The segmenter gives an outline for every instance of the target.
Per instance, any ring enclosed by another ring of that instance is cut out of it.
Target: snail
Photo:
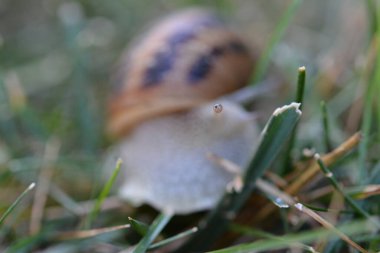
[[[248,83],[254,64],[254,60],[250,51],[242,39],[213,13],[198,9],[190,9],[171,15],[155,25],[123,55],[114,79],[114,84],[108,105],[107,133],[119,142],[109,152],[110,159],[122,158],[123,164],[120,187],[118,191],[119,196],[136,205],[146,203],[164,212],[179,214],[186,214],[212,208],[225,192],[227,184],[232,180],[233,176],[208,159],[207,154],[215,154],[227,159],[244,168],[253,154],[259,134],[257,126],[250,113],[245,111],[239,104],[228,99],[228,94],[240,89]]]

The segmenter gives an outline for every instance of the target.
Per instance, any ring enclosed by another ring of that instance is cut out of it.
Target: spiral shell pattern
[[[153,26],[150,30],[130,47],[123,56],[113,79],[113,91],[110,97],[108,109],[109,113],[108,132],[113,136],[123,136],[139,123],[153,117],[187,110],[229,93],[246,85],[249,80],[254,61],[249,49],[242,39],[230,28],[215,15],[207,11],[196,9],[192,9],[172,15]]]

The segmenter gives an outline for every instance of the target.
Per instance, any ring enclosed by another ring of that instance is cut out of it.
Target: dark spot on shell
[[[225,53],[225,49],[224,48],[219,46],[220,47],[214,47],[211,51],[211,55],[215,57],[218,57],[224,54]]]
[[[153,65],[146,68],[143,85],[146,87],[151,87],[160,84],[168,73],[173,69],[177,55],[182,45],[196,38],[198,33],[200,33],[203,29],[221,26],[223,23],[216,15],[208,15],[180,27],[174,31],[166,40],[167,49],[164,51],[156,53],[153,57]],[[210,72],[213,58],[221,55],[226,51],[221,47],[216,47],[209,53],[211,54],[201,57],[191,68],[188,78],[191,83],[194,83],[202,79]]]
[[[179,47],[183,44],[187,42],[195,37],[195,32],[190,29],[184,29],[186,30],[177,31],[173,34],[166,40],[168,45],[166,51],[156,53],[154,57],[154,64],[147,68],[145,75],[144,86],[147,87],[158,85],[163,79],[166,74],[172,69]]]
[[[162,82],[166,74],[172,70],[178,51],[182,45],[195,38],[199,30],[200,26],[209,26],[216,23],[214,19],[211,23],[211,21],[207,19],[203,20],[200,20],[195,23],[182,28],[181,30],[176,30],[167,40],[167,50],[155,54],[154,59],[154,64],[147,68],[145,75],[144,82],[144,87],[149,87],[157,85]]]
[[[200,29],[204,27],[210,27],[220,25],[220,21],[214,17],[207,17],[207,18],[199,20],[192,24],[188,26],[174,32],[167,40],[168,49],[162,52],[156,53],[154,56],[154,64],[146,69],[144,81],[144,86],[149,87],[157,85],[162,82],[165,76],[168,72],[172,70],[180,46],[195,38]],[[194,76],[198,74],[202,76],[201,69],[193,69]],[[204,68],[203,72],[204,71],[208,72],[207,70],[206,63],[201,63],[200,68]],[[218,55],[221,53],[221,49],[217,49],[213,54]]]
[[[223,55],[226,51],[226,47],[224,46],[217,46],[212,48],[210,52],[206,55],[201,56],[191,67],[188,76],[188,81],[193,84],[205,78],[211,71],[213,65],[213,61],[217,58]]]
[[[210,72],[212,68],[213,62],[215,59],[221,56],[225,53],[226,53],[226,47],[224,46],[217,46],[212,48],[210,52],[206,55],[201,56],[191,67],[188,76],[188,81],[193,84],[205,78]]]
[[[156,53],[154,57],[154,64],[151,66],[147,68],[145,75],[144,82],[144,86],[146,87],[150,87],[156,85],[157,85],[162,81],[165,76],[171,69],[174,63],[175,57],[175,52],[171,49],[169,49],[164,51]]]
[[[247,53],[247,51],[248,51],[246,47],[242,42],[238,41],[232,41],[228,46],[233,52],[240,53]]]
[[[207,76],[208,73],[210,73],[212,66],[212,62],[213,58],[212,55],[203,55],[194,63],[190,69],[188,76],[188,79],[190,83],[195,83],[203,79]]]

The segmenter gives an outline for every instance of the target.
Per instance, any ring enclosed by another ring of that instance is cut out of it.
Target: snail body
[[[207,159],[207,153],[214,153],[231,161],[244,168],[253,154],[258,134],[257,127],[250,114],[236,104],[222,97],[244,86],[248,82],[253,64],[253,59],[243,41],[221,21],[214,15],[202,10],[189,10],[174,15],[162,21],[151,29],[142,39],[125,54],[115,78],[116,84],[109,103],[109,117],[107,129],[110,135],[119,138],[119,143],[110,152],[112,158],[122,157],[125,169],[119,194],[123,198],[135,204],[147,203],[162,211],[181,214],[212,208],[224,193],[226,186],[234,177]]]
[[[162,211],[182,214],[212,208],[225,191],[227,184],[234,178],[231,174],[219,167],[207,158],[207,153],[213,153],[237,163],[241,166],[245,166],[253,153],[255,139],[258,135],[257,129],[253,126],[251,117],[238,106],[225,100],[219,100],[224,108],[222,113],[215,114],[213,110],[213,103],[198,107],[185,113],[160,117],[144,122],[127,138],[122,141],[113,153],[119,155],[125,163],[125,172],[123,184],[119,191],[119,195],[137,205],[147,203]]]

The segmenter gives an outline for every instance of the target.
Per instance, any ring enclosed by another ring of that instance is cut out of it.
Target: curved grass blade
[[[330,240],[337,238],[333,231],[324,228],[297,234],[290,234],[282,236],[280,241],[279,238],[264,240],[257,241],[252,243],[242,244],[235,246],[223,249],[212,251],[208,253],[232,253],[267,252],[274,250],[288,248],[293,245],[301,242],[305,243],[309,243],[321,238],[330,238]],[[370,232],[373,228],[369,222],[357,221],[349,224],[342,225],[336,229],[338,229],[347,235],[357,235],[364,232]]]
[[[198,228],[196,227],[194,227],[190,229],[180,233],[176,235],[163,240],[151,245],[148,249],[150,250],[159,248],[164,246],[177,240],[190,235],[198,231]]]
[[[0,227],[6,218],[14,209],[21,201],[26,195],[29,192],[35,187],[35,183],[31,183],[18,197],[12,204],[5,212],[0,218]]]
[[[142,238],[133,251],[133,253],[143,253],[147,251],[147,250],[151,245],[151,244],[167,224],[169,222],[173,215],[169,214],[161,213],[153,222],[149,228],[145,236]]]
[[[90,228],[92,223],[95,219],[96,217],[99,213],[102,205],[104,201],[108,195],[116,179],[121,167],[122,161],[121,159],[118,159],[116,166],[110,178],[105,185],[96,201],[94,206],[91,212],[87,218],[85,224],[85,228]]]
[[[136,232],[142,236],[145,236],[148,231],[149,227],[148,225],[140,221],[134,219],[130,217],[128,217],[129,223],[131,225],[132,229],[136,231]]]
[[[364,218],[371,220],[373,224],[377,224],[376,225],[379,230],[380,226],[380,225],[377,220],[373,219],[372,218],[369,213],[368,213],[363,209],[347,194],[344,191],[334,176],[334,175],[331,171],[324,163],[321,158],[319,154],[316,154],[314,157],[316,160],[321,169],[334,188],[343,196],[346,201],[356,213]]]
[[[235,224],[230,228],[234,231],[241,234],[251,236],[255,238],[256,237],[262,238],[265,239],[270,239],[274,240],[283,241],[282,237],[280,236],[274,235],[267,232],[251,228],[252,227],[247,227]],[[291,245],[294,247],[300,249],[302,249],[306,252],[313,252],[315,253],[315,250],[310,246],[297,242],[296,242]]]
[[[185,245],[178,250],[178,252],[199,252],[209,247],[225,230],[228,226],[229,221],[234,218],[247,199],[248,199],[255,187],[255,183],[258,178],[262,176],[265,171],[275,159],[282,148],[290,136],[292,131],[301,115],[299,108],[300,104],[294,103],[276,109],[262,132],[258,147],[256,153],[248,167],[244,179],[244,185],[242,190],[238,193],[234,192],[230,193],[226,193],[215,209],[211,211],[206,218],[205,225],[199,228],[199,232],[194,235]]]
[[[72,231],[64,232],[56,236],[55,239],[63,241],[67,240],[71,240],[86,239],[92,237],[93,237],[106,233],[108,233],[128,228],[130,227],[130,224],[126,224],[122,225],[114,226],[110,227],[100,228],[88,230]]]
[[[362,119],[361,124],[361,131],[363,135],[363,139],[359,145],[359,157],[358,161],[359,173],[358,184],[361,184],[361,182],[365,182],[369,175],[369,170],[367,164],[368,154],[370,145],[371,133],[371,127],[373,123],[374,119],[373,115],[374,111],[374,103],[377,98],[377,92],[380,88],[380,57],[379,53],[380,43],[380,32],[378,29],[373,35],[373,42],[374,52],[376,56],[375,63],[374,72],[373,70],[371,78],[368,82],[363,99],[364,99],[364,103]],[[377,29],[380,22],[379,16],[377,18]]]

